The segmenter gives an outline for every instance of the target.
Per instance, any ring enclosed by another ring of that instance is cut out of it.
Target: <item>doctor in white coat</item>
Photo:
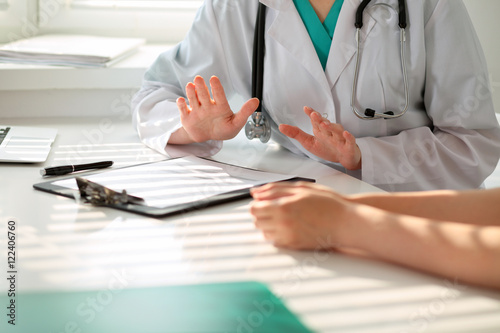
[[[362,180],[389,191],[478,188],[495,167],[500,157],[500,130],[494,112],[486,62],[477,37],[464,5],[461,0],[407,0],[406,58],[410,100],[408,110],[401,118],[391,119],[361,120],[353,113],[350,105],[356,59],[355,13],[362,0],[344,0],[333,36],[326,64],[323,68],[307,30],[292,0],[259,0],[267,6],[266,23],[266,45],[263,105],[272,124],[272,139],[289,150],[344,170]],[[232,138],[240,131],[259,103],[251,98],[252,57],[254,33],[258,0],[205,0],[186,38],[175,47],[161,54],[145,75],[143,85],[132,101],[134,125],[142,141],[153,149],[173,157],[181,154],[212,155],[221,149],[223,140]],[[355,99],[359,109],[372,108],[379,111],[393,110],[397,113],[405,107],[405,96],[401,66],[397,0],[376,0],[369,4],[363,15],[359,77]],[[240,109],[233,112],[226,101],[238,96],[246,101]],[[320,6],[330,6],[334,1],[310,0],[317,13],[322,13]],[[209,78],[213,97],[203,78]]]

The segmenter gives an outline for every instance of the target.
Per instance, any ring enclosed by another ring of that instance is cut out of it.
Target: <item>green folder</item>
[[[0,296],[0,305],[5,314],[0,325],[0,332],[47,333],[136,333],[171,332],[175,333],[190,332],[211,332],[224,333],[229,332],[246,333],[269,332],[311,332],[299,320],[264,284],[256,282],[234,282],[230,283],[206,284],[129,289],[109,289],[93,291],[63,292],[21,293],[10,299],[6,294]],[[15,325],[11,325],[8,308],[11,299],[15,299]]]

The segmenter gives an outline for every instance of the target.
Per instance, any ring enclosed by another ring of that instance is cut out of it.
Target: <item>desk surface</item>
[[[8,220],[15,220],[18,234],[17,245],[18,291],[105,290],[118,281],[123,288],[214,282],[254,280],[266,283],[308,327],[323,332],[500,332],[500,293],[463,285],[454,281],[434,277],[390,264],[336,254],[313,251],[289,251],[278,249],[267,243],[253,225],[246,200],[163,219],[154,219],[110,209],[79,205],[73,200],[34,190],[32,184],[44,181],[38,171],[45,166],[113,159],[116,167],[164,159],[140,143],[128,119],[108,118],[74,118],[0,119],[0,123],[57,127],[59,133],[47,163],[30,165],[0,164],[0,266],[7,272],[6,227]],[[313,161],[293,155],[273,145],[250,142],[240,136],[225,144],[224,148],[214,159],[244,166],[314,178],[321,183],[343,193],[378,191],[377,188]],[[8,291],[6,280],[0,279],[0,293]]]

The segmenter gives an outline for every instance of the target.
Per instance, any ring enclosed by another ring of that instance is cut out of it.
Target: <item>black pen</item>
[[[91,163],[86,164],[70,165],[51,167],[40,170],[41,176],[52,176],[63,175],[79,171],[94,169],[106,168],[113,165],[113,161],[105,161],[101,162]]]

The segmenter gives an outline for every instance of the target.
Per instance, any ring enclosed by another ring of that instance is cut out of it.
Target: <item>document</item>
[[[44,35],[23,39],[9,43],[0,47],[0,62],[6,62],[36,64],[45,65],[54,65],[78,67],[106,67],[136,51],[139,47],[145,43],[145,40],[140,38],[120,38],[96,36],[80,35],[53,34],[51,35]]]

